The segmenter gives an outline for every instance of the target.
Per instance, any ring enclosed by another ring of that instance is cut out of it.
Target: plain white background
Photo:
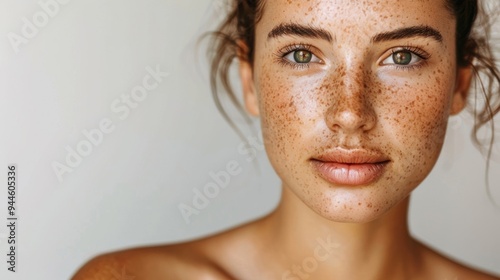
[[[226,229],[268,213],[276,204],[280,193],[279,182],[266,160],[264,151],[256,147],[258,165],[248,161],[240,146],[242,142],[224,121],[214,106],[209,89],[208,74],[203,50],[196,50],[196,40],[222,13],[224,5],[218,1],[143,0],[69,1],[44,22],[38,1],[2,1],[0,5],[0,186],[0,224],[6,224],[7,208],[7,165],[14,163],[18,168],[18,253],[17,273],[8,273],[6,261],[1,261],[0,279],[68,279],[86,260],[100,253],[129,247],[168,243],[195,238]],[[500,207],[495,207],[487,195],[485,184],[485,158],[472,145],[469,135],[472,124],[471,116],[465,113],[451,119],[442,155],[433,172],[413,194],[410,217],[411,230],[416,237],[443,252],[470,265],[500,274]],[[209,200],[209,205],[186,223],[178,208],[180,203],[191,204],[195,192],[214,180],[208,174],[225,169],[230,161],[237,161],[243,172],[231,177],[230,184]],[[106,119],[111,120],[114,130],[106,134],[70,172],[63,174],[61,183],[53,169],[54,162],[66,164],[67,149],[77,149],[86,138],[81,131],[99,128],[99,123]],[[169,73],[159,84],[145,95],[125,117],[122,98],[130,95],[148,74],[147,67]],[[500,204],[500,149],[497,145],[489,176],[492,198]],[[9,39],[11,32],[21,35],[25,17],[32,22],[34,16],[42,25],[19,45],[17,54]],[[7,259],[7,227],[0,225],[0,260]],[[248,129],[246,136],[257,137]]]

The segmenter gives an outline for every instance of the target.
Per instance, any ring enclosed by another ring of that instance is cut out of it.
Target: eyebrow
[[[282,36],[288,35],[313,38],[323,39],[329,42],[333,42],[333,36],[327,31],[321,28],[311,26],[307,26],[294,23],[290,23],[286,24],[280,24],[271,30],[268,35],[268,39],[275,38]]]
[[[443,42],[443,37],[440,32],[433,28],[429,26],[421,25],[423,26],[416,26],[401,28],[392,31],[380,33],[371,38],[372,43],[375,43],[385,41],[395,40],[414,37],[425,37],[432,38],[441,43]]]
[[[392,31],[380,33],[371,38],[372,43],[395,40],[414,37],[423,37],[432,38],[441,43],[443,42],[443,37],[441,33],[430,26],[422,25],[420,26],[416,26],[400,28]],[[272,29],[268,35],[268,39],[275,38],[286,35],[313,38],[323,39],[329,42],[333,42],[333,38],[332,34],[324,29],[316,27],[303,25],[295,23],[288,23],[286,24],[282,23]]]

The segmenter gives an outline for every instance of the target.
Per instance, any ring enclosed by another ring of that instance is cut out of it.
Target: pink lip
[[[322,178],[336,185],[355,186],[367,185],[378,179],[384,172],[386,166],[390,161],[387,157],[376,151],[357,149],[353,150],[337,149],[333,150],[315,157],[311,161],[313,166]]]

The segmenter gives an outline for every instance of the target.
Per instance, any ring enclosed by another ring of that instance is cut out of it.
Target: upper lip
[[[312,160],[324,162],[340,163],[345,164],[366,164],[385,163],[391,160],[381,152],[376,150],[357,148],[353,149],[335,148],[334,149],[328,150],[318,155],[313,157]]]

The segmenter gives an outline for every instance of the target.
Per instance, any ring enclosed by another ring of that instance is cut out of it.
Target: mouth
[[[349,149],[349,150],[337,148],[312,158],[310,160],[315,171],[325,180],[335,185],[346,186],[362,186],[370,184],[379,179],[386,170],[386,166],[390,163],[390,159],[378,151],[359,149]]]

